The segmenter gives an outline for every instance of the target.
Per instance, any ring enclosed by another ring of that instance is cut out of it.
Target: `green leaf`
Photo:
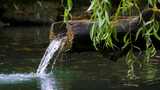
[[[72,0],[67,0],[68,10],[70,11],[71,10],[73,5]]]
[[[64,14],[64,22],[67,22],[68,20],[69,13],[67,9],[65,9]]]
[[[126,33],[123,39],[124,44],[126,41],[127,43],[129,33],[130,32]]]
[[[152,7],[153,5],[153,0],[148,0],[148,2]]]
[[[144,31],[144,27],[142,27],[137,31],[135,41],[137,40],[139,36],[142,31],[143,29]]]
[[[104,1],[109,4],[110,4],[110,1],[108,0],[102,0]]]
[[[92,26],[92,29],[90,31],[90,37],[93,41],[95,30],[95,22]]]
[[[160,37],[157,33],[157,31],[153,31],[155,32],[153,33],[156,38],[160,41]]]
[[[154,19],[151,20],[144,23],[144,26],[147,26],[153,23],[154,21]]]
[[[91,11],[93,8],[95,4],[95,1],[92,1],[91,4],[87,10],[87,11]]]

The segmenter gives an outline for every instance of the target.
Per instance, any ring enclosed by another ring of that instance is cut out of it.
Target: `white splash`
[[[40,82],[40,86],[41,90],[58,90],[55,84],[56,84],[56,79],[55,81],[54,75],[49,73],[44,75],[44,74],[40,76],[35,76],[38,74],[34,73],[16,73],[14,74],[0,74],[0,85],[7,84],[16,84],[23,83],[27,81],[38,80],[36,81]]]
[[[23,73],[19,73],[15,74],[0,74],[0,84],[6,84],[10,83],[8,84],[14,83],[12,84],[20,83],[26,81],[33,80],[31,79],[35,78],[35,74],[33,73],[27,73],[21,74]]]
[[[50,74],[47,74],[39,77],[40,81],[41,90],[57,90],[57,88],[55,84],[56,84],[56,81],[54,77],[52,77],[54,76],[50,77]]]

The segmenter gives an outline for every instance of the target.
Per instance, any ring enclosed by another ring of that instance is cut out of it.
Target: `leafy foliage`
[[[92,19],[91,17],[92,21],[96,21],[95,22],[92,27],[92,29],[90,33],[91,39],[93,40],[93,44],[95,47],[103,41],[105,42],[105,46],[108,47],[113,47],[112,39],[111,35],[112,37],[112,35],[115,31],[113,27],[112,26],[109,15],[108,11],[109,13],[111,6],[110,0],[93,0],[90,7],[89,6],[89,10],[91,7],[93,10]]]
[[[127,75],[129,79],[135,79],[134,67],[138,62],[139,66],[146,65],[150,64],[150,58],[154,56],[156,54],[156,50],[155,47],[152,42],[151,36],[153,36],[160,40],[160,37],[158,36],[158,32],[160,25],[160,24],[155,18],[155,13],[153,13],[152,17],[147,21],[143,20],[141,9],[141,6],[138,4],[143,2],[140,2],[140,0],[121,0],[117,9],[116,10],[116,11],[111,17],[110,14],[112,7],[112,3],[111,5],[112,0],[92,0],[91,3],[91,4],[88,9],[93,11],[93,13],[91,17],[91,20],[94,21],[92,28],[90,32],[90,36],[93,41],[93,44],[97,50],[98,50],[97,46],[101,45],[106,47],[110,47],[112,48],[114,47],[113,38],[114,36],[116,40],[117,33],[115,29],[116,28],[113,28],[112,20],[116,20],[119,16],[124,16],[122,15],[128,16],[132,16],[132,13],[136,13],[131,11],[133,10],[136,11],[137,15],[139,15],[140,19],[140,23],[142,23],[142,26],[141,26],[136,34],[136,37],[134,38],[131,36],[132,34],[131,30],[128,30],[128,32],[123,38],[124,46],[121,48],[122,50],[129,47],[130,49],[127,54],[126,57],[126,62],[128,66],[128,75]],[[142,52],[141,49],[133,44],[137,40],[140,35],[144,39],[146,43],[145,45],[144,58],[143,62],[140,62],[136,57],[135,52],[134,54],[134,49],[138,49],[141,53]],[[144,4],[147,6],[151,6],[154,12],[154,10],[158,10],[157,6],[156,5],[160,0],[144,0],[143,4]],[[64,21],[68,20],[67,15],[68,17],[72,6],[71,0],[68,0],[68,6],[65,11],[64,16],[65,17]]]

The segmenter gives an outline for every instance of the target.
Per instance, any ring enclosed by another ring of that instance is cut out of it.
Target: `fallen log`
[[[67,34],[68,36],[72,36],[73,40],[73,42],[72,49],[78,51],[76,50],[80,51],[79,50],[81,51],[86,50],[93,50],[94,46],[93,48],[92,42],[90,38],[90,30],[93,23],[93,22],[86,20],[76,20],[74,21],[70,21],[68,22],[66,27],[67,29]],[[126,33],[131,31],[136,32],[136,30],[140,27],[139,18],[140,17],[129,17],[131,18],[124,19],[120,19],[112,22],[113,26],[116,28],[117,32],[118,38],[121,38],[121,40]],[[118,44],[120,48],[122,45],[122,44]],[[69,34],[71,33],[74,35]],[[115,42],[115,43],[119,43],[118,42]],[[123,42],[119,42],[120,43],[121,43]]]
[[[67,23],[66,27],[64,26],[63,25],[63,29],[55,30],[52,31],[57,34],[58,34],[57,31],[61,31],[61,30],[65,31],[62,33],[66,33],[69,38],[70,42],[71,40],[72,47],[71,51],[82,51],[91,50],[95,50],[92,44],[92,42],[90,38],[90,34],[89,34],[91,27],[94,22],[87,20],[72,20]],[[134,38],[134,36],[137,31],[142,24],[141,20],[139,16],[121,16],[123,17],[118,17],[118,19],[111,22],[113,25],[113,26],[117,31],[117,33],[119,41],[113,40],[113,44],[114,43],[116,44],[118,48],[122,47],[124,43],[123,42],[123,36],[128,32],[132,32]],[[158,9],[157,10],[151,9],[147,9],[142,12],[142,15],[145,21],[149,20],[147,19],[152,17],[153,13],[156,15],[156,18],[159,22],[160,20],[160,16],[159,18],[160,13]],[[138,46],[143,48],[145,47],[144,40],[141,38],[140,38],[135,42],[136,46]],[[106,51],[102,46],[102,51]],[[57,28],[59,25],[60,24],[55,25]],[[145,18],[146,17],[148,18]]]
[[[72,45],[70,52],[76,52],[89,51],[94,50],[95,52],[95,49],[92,43],[93,43],[91,39],[90,38],[90,30],[94,22],[87,20],[72,20],[67,23],[66,26],[64,24],[63,29],[53,30],[55,36],[56,34],[63,33],[64,36],[66,34],[68,38],[67,43],[69,42],[69,46]],[[111,59],[111,60],[115,61],[120,57],[124,55],[129,51],[130,47],[130,46],[122,50],[121,49],[121,48],[124,44],[123,39],[124,35],[128,32],[132,32],[132,36],[134,40],[137,30],[141,27],[142,23],[140,17],[138,16],[127,17],[121,16],[123,17],[118,17],[118,19],[111,22],[113,25],[113,26],[117,31],[117,35],[118,41],[113,39],[113,43],[117,46],[114,48],[104,48],[103,45],[100,47],[98,47],[100,52],[102,53],[102,55],[106,56],[106,57]],[[151,18],[153,14],[153,12],[156,16],[156,20],[160,22],[159,11],[156,11],[156,12],[151,9],[148,9],[144,11],[142,15],[144,19],[144,21],[148,21],[149,19],[147,18]],[[133,42],[134,45],[140,48],[142,49],[140,50],[144,50],[146,46],[145,45],[145,40],[141,37],[140,36],[136,42]],[[153,37],[152,37],[154,45],[156,45],[157,48],[158,46],[159,44],[160,46],[160,42],[158,42],[158,40]],[[55,24],[56,28],[57,27],[61,26],[58,23],[57,25]],[[114,53],[111,53],[112,52]]]
[[[73,49],[80,49],[81,46],[82,48],[82,50],[86,48],[90,50],[93,50],[90,48],[93,48],[92,41],[91,41],[89,33],[92,25],[95,22],[93,22],[86,20],[73,20],[75,21],[70,21],[68,22],[66,27],[68,32],[72,32],[73,35],[68,34],[71,36],[74,36],[72,37],[73,39]],[[113,43],[115,43],[118,47],[122,47],[123,45],[123,36],[128,32],[132,32],[133,36],[133,38],[134,38],[137,31],[141,26],[143,22],[142,22],[140,17],[138,16],[131,16],[125,17],[127,16],[123,16],[121,17],[120,17],[116,20],[111,21],[111,22],[113,25],[113,26],[117,31],[117,33],[119,41],[114,40]],[[160,21],[160,11],[159,9],[155,9],[149,8],[150,9],[146,9],[142,12],[142,16],[144,21],[148,21],[153,15],[154,13],[155,15],[155,17],[157,21]],[[144,41],[140,36],[139,41],[138,39],[136,43],[135,41],[136,46],[142,47],[146,47],[142,44],[146,42],[142,42]]]

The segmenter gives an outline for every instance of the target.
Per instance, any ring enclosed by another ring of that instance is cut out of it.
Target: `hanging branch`
[[[152,7],[151,9],[152,13],[149,17],[150,18],[145,18],[144,16],[146,11],[141,12],[141,9],[138,3],[139,3],[139,0],[121,0],[118,7],[116,12],[111,17],[110,14],[112,6],[111,4],[112,0],[92,0],[91,3],[90,7],[87,9],[92,11],[91,21],[94,22],[91,29],[90,34],[90,36],[93,42],[94,47],[98,50],[101,46],[109,47],[114,48],[115,46],[113,42],[113,37],[114,39],[114,40],[118,40],[117,37],[117,31],[113,25],[114,24],[113,22],[117,20],[119,16],[131,16],[135,13],[139,16],[139,20],[138,20],[142,27],[139,28],[136,34],[136,37],[133,38],[131,35],[132,35],[130,23],[129,23],[128,33],[123,37],[123,41],[124,45],[121,49],[122,51],[126,48],[129,48],[129,50],[126,56],[126,63],[128,66],[128,78],[131,79],[135,79],[134,67],[136,63],[137,64],[140,66],[145,65],[150,63],[150,58],[154,56],[156,54],[156,50],[152,42],[151,36],[153,36],[160,40],[160,38],[157,34],[160,26],[159,17],[159,15],[157,15],[157,11],[158,13],[160,12],[156,5],[157,4],[159,0],[145,0],[144,4],[145,4]],[[145,45],[144,58],[143,62],[139,62],[134,52],[134,50],[138,50],[141,52],[143,51],[137,46],[133,44],[137,41],[137,40],[140,35],[144,39],[146,43]],[[67,0],[67,6],[64,13],[64,19],[65,23],[68,19],[68,16],[72,16],[68,13],[70,13],[72,6],[72,0]],[[133,12],[133,8],[135,12]]]

